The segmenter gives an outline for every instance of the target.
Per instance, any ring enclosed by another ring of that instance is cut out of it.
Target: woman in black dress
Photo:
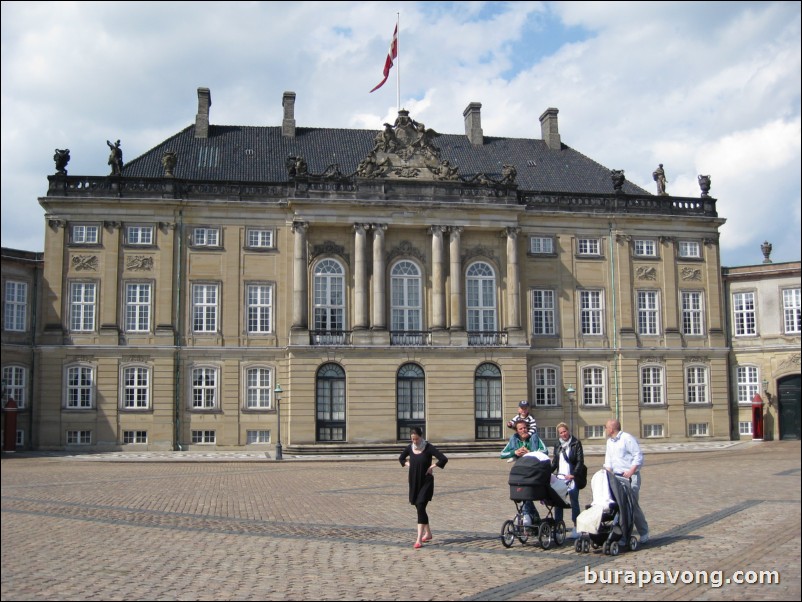
[[[415,505],[417,510],[417,539],[413,547],[417,549],[421,548],[423,543],[432,540],[432,534],[426,509],[428,502],[432,500],[434,491],[433,464],[433,458],[437,459],[436,466],[443,469],[448,461],[447,457],[434,446],[422,439],[422,430],[418,427],[412,427],[411,432],[411,444],[406,447],[398,458],[402,466],[409,466],[409,496],[410,504]]]

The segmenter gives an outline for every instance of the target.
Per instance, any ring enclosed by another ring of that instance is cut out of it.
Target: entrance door
[[[798,439],[802,438],[802,434],[800,426],[800,408],[802,401],[802,396],[800,375],[792,375],[778,381],[778,402],[780,417],[780,438],[785,440]]]

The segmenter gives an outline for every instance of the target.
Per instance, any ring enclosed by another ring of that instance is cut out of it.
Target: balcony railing
[[[390,344],[394,346],[431,346],[431,333],[427,331],[390,331]]]
[[[468,331],[468,346],[506,346],[508,342],[507,333],[502,331]]]
[[[351,331],[333,330],[329,331],[321,330],[312,330],[310,333],[310,345],[321,346],[351,345]]]

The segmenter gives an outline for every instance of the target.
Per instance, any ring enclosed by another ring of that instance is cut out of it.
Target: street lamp
[[[772,397],[771,393],[769,391],[769,383],[767,379],[763,379],[762,382],[762,388],[765,396],[769,404],[770,405],[771,405]]]
[[[570,418],[569,420],[571,433],[573,434],[574,432],[573,407],[575,399],[576,390],[574,389],[573,385],[569,385],[566,390],[568,396],[569,404]]]
[[[280,403],[283,390],[278,382],[274,390],[277,410],[277,432],[278,440],[275,449],[275,460],[283,460],[281,437],[281,424]]]

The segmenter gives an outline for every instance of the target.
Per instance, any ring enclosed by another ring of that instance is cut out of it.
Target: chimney
[[[559,133],[557,116],[559,112],[557,108],[548,108],[540,117],[542,138],[546,143],[549,149],[556,150],[561,150],[561,142]]]
[[[196,116],[195,131],[195,138],[208,138],[209,126],[209,111],[211,103],[210,89],[201,87],[197,89],[198,97],[198,112]]]
[[[296,93],[291,91],[285,91],[283,95],[283,110],[284,112],[282,124],[282,135],[285,137],[295,138],[295,129],[296,125],[294,113]]]
[[[481,116],[480,112],[482,104],[478,102],[471,102],[466,108],[463,113],[465,121],[465,130],[466,136],[471,144],[476,145],[483,145],[483,132],[481,126]]]

